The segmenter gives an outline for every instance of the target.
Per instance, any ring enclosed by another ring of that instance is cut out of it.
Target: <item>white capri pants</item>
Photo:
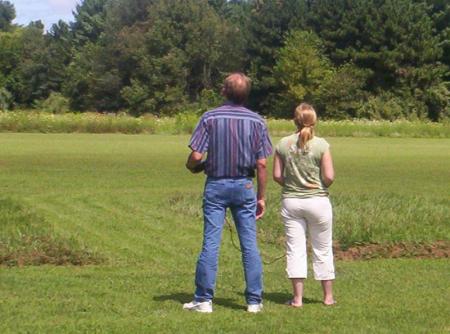
[[[332,243],[332,208],[328,197],[317,197],[307,198],[283,198],[281,214],[285,226],[286,240],[287,274],[289,278],[307,278],[307,251],[306,234],[308,229],[311,242],[313,254],[313,264],[314,278],[317,280],[331,280],[335,278]]]

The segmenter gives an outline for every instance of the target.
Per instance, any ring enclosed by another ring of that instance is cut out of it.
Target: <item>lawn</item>
[[[450,285],[450,259],[378,259],[369,261],[337,262],[336,307],[322,307],[320,288],[312,279],[307,280],[305,308],[299,310],[289,309],[282,303],[289,298],[290,286],[285,277],[283,260],[265,266],[265,309],[262,314],[251,315],[244,313],[243,280],[239,253],[232,246],[228,232],[224,231],[214,312],[210,315],[188,313],[181,310],[181,304],[192,299],[194,266],[201,241],[201,195],[204,177],[191,174],[183,168],[186,157],[188,136],[102,134],[0,134],[0,212],[0,242],[12,244],[25,233],[43,233],[78,252],[91,254],[98,264],[91,265],[0,267],[0,333],[73,333],[77,332],[98,333],[203,333],[207,332],[290,333],[294,331],[316,333],[449,333]],[[335,240],[346,247],[363,243],[431,243],[438,240],[450,241],[450,139],[367,138],[329,138],[333,152],[337,177],[331,196],[335,211]],[[270,181],[268,192],[268,214],[259,224],[261,249],[266,260],[282,254],[282,226],[278,216],[279,188]],[[12,217],[12,207],[23,212],[17,220],[29,219],[33,227],[15,230],[1,217]]]

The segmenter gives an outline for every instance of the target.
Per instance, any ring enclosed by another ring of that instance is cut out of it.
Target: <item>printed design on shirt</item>
[[[300,181],[301,185],[307,188],[312,189],[317,189],[321,187],[315,181],[313,175],[317,174],[317,168],[314,164],[314,157],[311,151],[307,152],[303,151],[295,144],[291,144],[288,150],[286,160],[286,166],[285,168],[289,169],[289,173],[294,176]],[[302,173],[299,173],[301,169]]]

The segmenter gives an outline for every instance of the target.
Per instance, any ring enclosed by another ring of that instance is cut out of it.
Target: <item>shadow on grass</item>
[[[272,292],[265,292],[264,295],[264,299],[265,299],[274,303],[279,304],[285,304],[288,300],[292,299],[292,294],[288,293]],[[320,304],[323,302],[321,301],[316,299],[312,299],[305,297],[303,297],[303,304]]]
[[[154,296],[153,299],[155,301],[161,301],[159,302],[171,300],[178,302],[181,304],[186,303],[192,301],[194,295],[182,292],[178,292],[180,293],[175,293],[167,295]],[[236,303],[231,299],[227,298],[214,298],[213,302],[215,305],[219,305],[228,308],[239,310],[245,309],[244,305],[240,305]]]

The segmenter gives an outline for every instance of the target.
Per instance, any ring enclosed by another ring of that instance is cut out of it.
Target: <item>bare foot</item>
[[[292,307],[297,308],[299,308],[303,306],[303,305],[300,301],[300,303],[294,301],[294,299],[290,299],[292,300],[288,300],[285,304]]]
[[[326,299],[328,300],[324,300],[323,304],[326,306],[331,306],[337,304],[337,302],[333,299]]]

